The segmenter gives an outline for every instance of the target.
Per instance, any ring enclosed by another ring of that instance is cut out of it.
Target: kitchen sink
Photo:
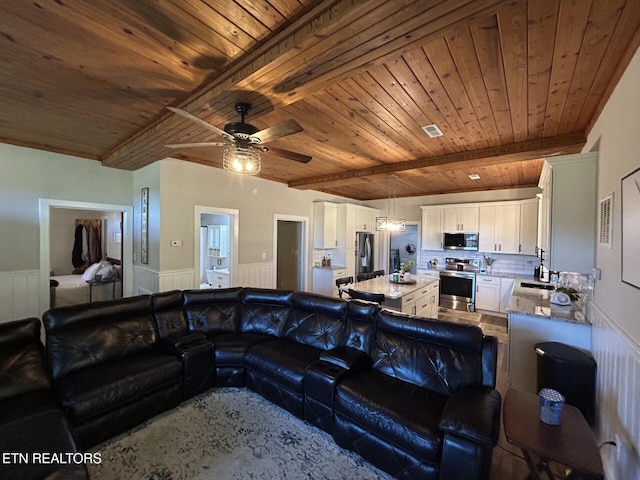
[[[548,290],[555,290],[555,288],[553,285],[545,284],[531,283],[525,282],[521,282],[519,286],[527,288],[532,288]]]

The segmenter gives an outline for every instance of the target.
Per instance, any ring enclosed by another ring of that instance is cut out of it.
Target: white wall
[[[238,263],[243,264],[264,262],[262,255],[266,253],[266,261],[272,261],[273,243],[273,217],[278,214],[312,217],[312,202],[318,200],[348,201],[346,199],[311,191],[291,189],[284,184],[253,177],[246,177],[230,174],[222,170],[179,160],[166,159],[159,162],[160,168],[161,209],[159,246],[160,256],[160,270],[176,270],[194,267],[193,251],[194,239],[193,214],[195,205],[215,207],[239,210],[239,242]],[[182,248],[170,247],[171,240],[182,240]]]
[[[0,246],[0,271],[13,271],[39,269],[39,198],[123,205],[131,205],[132,172],[102,167],[99,162],[70,156],[4,144],[0,144]]]
[[[617,471],[617,479],[640,478],[640,417],[637,403],[640,393],[640,290],[621,282],[621,178],[640,167],[640,137],[638,133],[640,117],[640,50],[635,55],[591,131],[584,151],[599,150],[598,185],[598,199],[610,193],[614,192],[613,225],[613,248],[597,247],[596,266],[602,270],[602,278],[595,283],[593,317],[593,352],[598,365],[597,391],[599,440],[618,440],[617,451],[605,458]],[[627,264],[626,268],[639,268]],[[634,239],[636,247],[640,239]]]

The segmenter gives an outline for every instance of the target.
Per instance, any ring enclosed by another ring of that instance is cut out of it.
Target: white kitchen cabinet
[[[443,230],[444,208],[440,206],[436,207],[422,207],[421,246],[422,250],[443,250]]]
[[[500,280],[500,292],[499,311],[506,314],[515,283],[515,279],[513,278],[502,277]]]
[[[545,250],[545,266],[551,270],[586,273],[590,272],[595,263],[597,211],[597,152],[584,154],[561,156],[545,160],[539,184],[543,191],[540,205],[539,246]]]
[[[376,225],[376,217],[379,216],[379,210],[368,207],[358,206],[354,206],[355,210],[355,231],[360,232],[374,233]]]
[[[318,294],[335,297],[338,297],[338,291],[334,281],[338,278],[346,276],[346,268],[342,267],[331,268],[325,267],[313,267],[313,292]]]
[[[228,288],[230,286],[229,275],[227,272],[210,271],[207,276],[208,281],[211,288],[216,289]]]
[[[437,318],[439,302],[439,281],[436,281],[420,289],[416,295],[414,302],[415,304],[415,315],[427,318]]]
[[[207,225],[207,252],[209,257],[228,257],[228,225]]]
[[[478,232],[479,216],[479,209],[478,205],[456,205],[454,206],[444,206],[443,231],[448,233],[463,232],[470,232],[468,233]]]
[[[520,206],[519,202],[497,202],[493,204],[480,205],[479,210],[479,251],[486,252],[504,253],[513,254],[519,253],[520,247]]]
[[[527,255],[537,255],[536,247],[537,243],[538,215],[538,199],[536,198],[519,201],[520,207],[519,246],[519,253]]]
[[[476,302],[475,304],[476,310],[483,310],[496,312],[500,311],[500,295],[501,281],[500,277],[494,277],[478,275],[476,281]]]
[[[313,210],[314,240],[314,248],[319,249],[332,249],[337,247],[337,204],[330,202],[315,202]]]

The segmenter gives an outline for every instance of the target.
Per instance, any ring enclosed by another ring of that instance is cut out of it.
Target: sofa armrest
[[[500,424],[501,398],[499,391],[481,386],[480,388],[466,388],[458,391],[451,395],[444,407],[439,425],[440,429],[447,433],[451,433],[478,443],[491,447],[495,446],[498,440]]]
[[[176,332],[161,338],[158,340],[156,345],[159,350],[181,356],[189,346],[206,340],[205,334],[201,332],[192,332]]]
[[[323,361],[342,368],[350,372],[354,372],[366,369],[370,366],[370,360],[367,353],[352,347],[344,346],[339,346],[324,352],[320,355],[319,360]]]

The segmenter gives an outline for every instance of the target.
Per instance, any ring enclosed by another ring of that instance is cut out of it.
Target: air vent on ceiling
[[[600,199],[599,224],[599,246],[612,248],[612,224],[613,192]]]
[[[469,174],[468,177],[472,180],[477,180],[481,178],[479,174]]]
[[[431,125],[426,125],[421,127],[426,134],[430,137],[433,138],[443,136],[443,132],[440,130],[438,126],[434,124],[429,124]]]

